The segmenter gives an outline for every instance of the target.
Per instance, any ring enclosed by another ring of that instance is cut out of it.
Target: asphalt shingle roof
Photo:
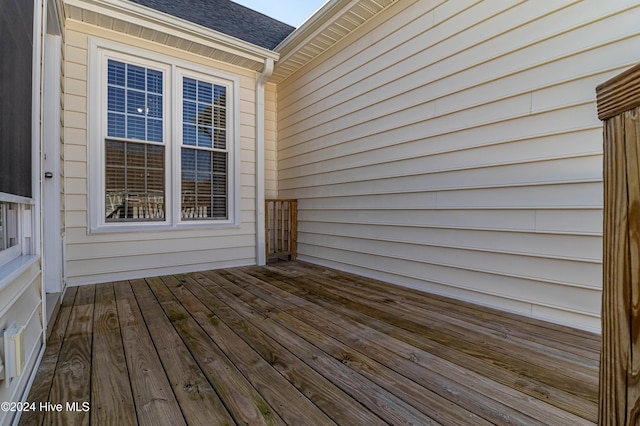
[[[130,1],[206,27],[264,48],[272,50],[296,28],[229,0],[128,0]]]

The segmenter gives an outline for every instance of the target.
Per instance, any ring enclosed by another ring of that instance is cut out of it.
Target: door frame
[[[44,37],[43,74],[42,82],[43,86],[43,95],[42,117],[43,135],[41,180],[42,184],[42,233],[43,285],[45,293],[62,293],[64,289],[64,258],[63,231],[61,211],[61,88],[62,42],[60,22],[54,0],[47,0],[46,5],[46,32]]]

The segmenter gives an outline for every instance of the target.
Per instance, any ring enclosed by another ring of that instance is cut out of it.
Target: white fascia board
[[[312,40],[341,16],[360,2],[362,0],[329,0],[309,18],[273,49],[279,53],[289,51],[282,59],[283,62],[297,51],[296,47],[303,46]]]
[[[119,0],[64,0],[65,4],[95,13],[163,32],[170,35],[204,45],[214,44],[217,49],[261,63],[268,58],[276,61],[280,58],[278,53],[227,35],[217,31],[209,29],[199,25],[131,2]]]

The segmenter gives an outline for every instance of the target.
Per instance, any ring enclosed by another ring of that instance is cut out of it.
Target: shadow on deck
[[[403,288],[301,262],[284,262],[262,267],[245,267],[70,288],[64,299],[28,401],[87,404],[89,411],[31,412],[22,414],[21,424],[152,424],[156,425],[269,424],[309,425],[444,424],[454,425],[515,424],[578,425],[597,421],[597,391],[600,339],[597,335]]]

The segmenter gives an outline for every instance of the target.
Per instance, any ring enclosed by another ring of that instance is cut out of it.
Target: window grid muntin
[[[105,147],[105,222],[132,222],[165,221],[165,206],[166,193],[165,182],[165,147],[161,145],[127,141],[121,141],[106,139]],[[121,159],[114,158],[114,151],[122,151]],[[139,152],[137,159],[135,150]],[[153,159],[154,155],[159,158]],[[137,173],[138,179],[134,178]]]
[[[162,143],[164,139],[163,133],[164,120],[163,109],[163,71],[156,70],[113,59],[108,59],[107,64],[107,137],[111,137]]]
[[[235,143],[237,112],[233,109],[237,102],[237,92],[238,78],[219,74],[213,74],[211,70],[166,57],[162,59],[134,49],[120,49],[115,44],[105,43],[104,45],[96,44],[102,66],[106,69],[107,59],[113,58],[124,63],[139,64],[162,72],[165,93],[163,97],[164,131],[165,139],[170,133],[178,137],[161,142],[145,141],[149,144],[166,144],[165,159],[165,170],[166,214],[165,225],[175,225],[198,226],[197,222],[182,222],[180,218],[180,191],[178,187],[180,176],[180,156],[182,123],[181,110],[181,83],[183,75],[194,75],[206,81],[214,82],[225,91],[227,96],[225,108],[229,111],[217,114],[227,120],[226,129],[218,134],[222,139],[219,145],[222,149],[211,148],[211,151],[220,151],[225,153],[226,176],[216,175],[216,181],[222,195],[214,194],[216,202],[225,204],[226,220],[217,220],[221,224],[235,221],[238,216],[238,183],[236,179],[238,147]],[[111,229],[144,229],[133,223],[134,227],[120,226],[114,223],[104,223],[104,183],[91,186],[95,189],[94,195],[102,192],[102,196],[91,196],[93,206],[98,207],[90,222],[91,229],[97,231]],[[107,72],[101,72],[103,83],[94,90],[102,90],[102,106],[95,111],[102,110],[103,124],[101,128],[102,140],[142,142],[121,137],[107,136],[107,127],[106,100]],[[100,162],[104,168],[104,146],[90,155],[94,161],[102,158]],[[104,170],[101,178],[96,180],[96,184],[105,178]],[[204,220],[199,224],[214,223],[210,220]],[[222,182],[226,180],[226,187]]]
[[[228,107],[227,96],[229,91],[226,86],[190,77],[182,76],[182,106],[181,175],[181,219],[185,221],[198,220],[225,220],[229,218],[228,179],[229,164],[228,146]]]

